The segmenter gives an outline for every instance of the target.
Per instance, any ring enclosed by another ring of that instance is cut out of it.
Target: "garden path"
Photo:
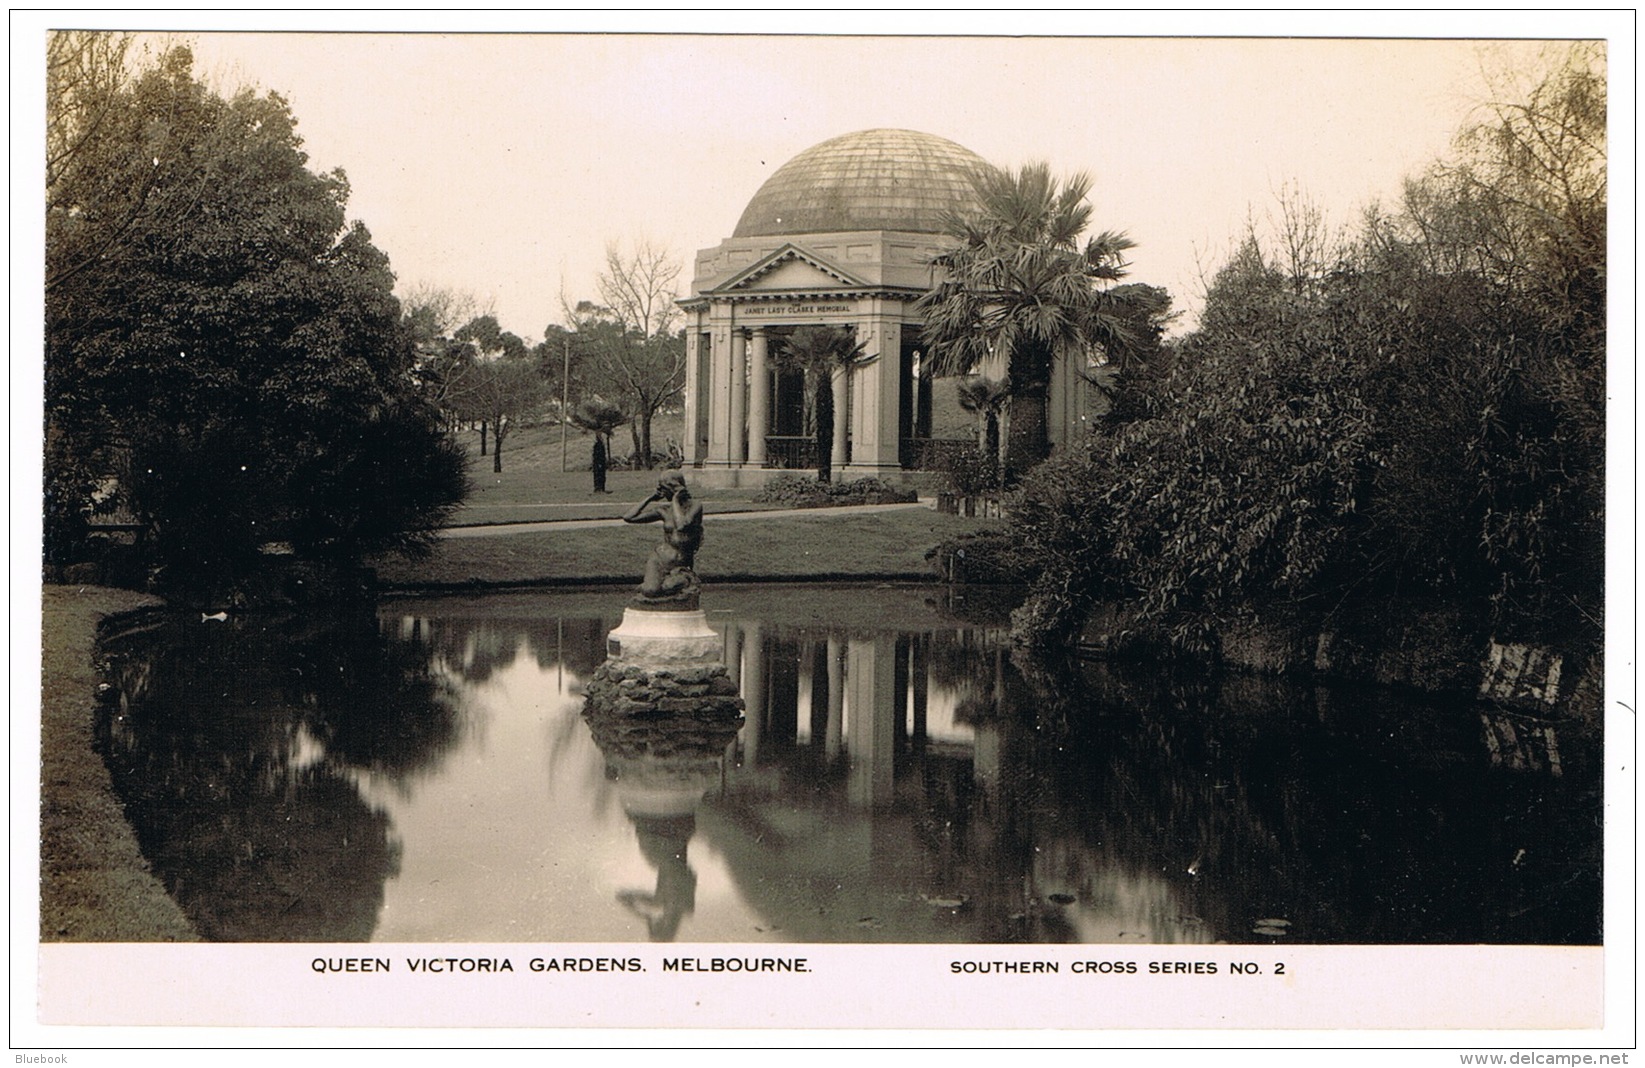
[[[715,513],[710,511],[704,515],[704,522],[721,522],[737,520],[757,520],[790,517],[824,519],[869,513],[919,509],[933,510],[936,502],[923,500],[911,503],[876,505],[853,505],[845,506]],[[443,538],[492,537],[557,530],[580,529],[619,525],[623,522],[615,517],[594,519],[546,520],[498,524],[447,527],[440,532]]]

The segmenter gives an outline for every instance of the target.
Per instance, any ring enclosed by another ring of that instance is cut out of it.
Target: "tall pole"
[[[562,434],[562,472],[568,471],[567,458],[567,426],[569,419],[568,401],[569,381],[569,338],[563,338],[562,406],[561,416]]]

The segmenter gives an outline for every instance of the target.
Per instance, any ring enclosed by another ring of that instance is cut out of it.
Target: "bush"
[[[1002,471],[997,457],[987,454],[982,449],[971,449],[959,453],[951,458],[946,473],[946,481],[952,493],[961,496],[976,496],[998,490],[1002,483]]]
[[[914,503],[918,494],[913,489],[893,486],[879,479],[865,478],[843,483],[821,482],[812,477],[790,474],[781,474],[770,478],[763,489],[753,498],[756,502],[781,504],[788,507],[801,508],[875,504]]]
[[[1024,585],[1032,580],[1037,570],[1034,558],[1019,538],[1005,530],[989,530],[963,534],[946,539],[927,552],[926,559],[939,565],[948,580],[959,583],[985,585]]]

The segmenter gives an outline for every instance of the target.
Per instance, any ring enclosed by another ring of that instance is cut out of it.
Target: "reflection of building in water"
[[[1214,937],[1184,890],[1184,876],[1140,863],[1130,843],[1118,849],[1090,841],[1091,815],[1047,777],[1044,744],[1035,729],[1035,696],[1009,663],[1003,632],[986,628],[870,631],[730,624],[725,635],[729,665],[740,677],[749,716],[723,790],[708,797],[698,815],[698,830],[722,855],[743,898],[789,939],[818,941],[1184,942]]]
[[[1021,893],[1010,878],[994,878],[993,833],[973,785],[979,727],[962,721],[958,711],[973,682],[933,663],[934,646],[952,662],[956,647],[993,640],[983,632],[901,633],[731,623],[726,626],[727,660],[747,704],[747,720],[722,792],[709,798],[697,815],[699,830],[723,857],[741,896],[786,938],[804,941],[936,941],[1011,940],[1010,908],[995,900],[1002,892]]]
[[[953,764],[986,781],[996,781],[994,727],[966,718],[992,700],[991,682],[977,680],[969,662],[956,671],[932,660],[934,654],[947,661],[969,658],[986,668],[992,666],[998,637],[989,631],[883,632],[842,635],[835,631],[771,631],[757,623],[730,624],[726,631],[727,659],[747,704],[747,721],[739,745],[740,783],[784,774],[795,761],[816,775],[844,775],[845,797],[854,808],[884,807],[895,801],[899,777],[912,768]],[[978,690],[987,695],[979,707]]]

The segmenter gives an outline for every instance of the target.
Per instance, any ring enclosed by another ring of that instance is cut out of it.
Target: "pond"
[[[1389,691],[1105,663],[1038,664],[1013,655],[1001,620],[979,619],[934,587],[711,587],[703,607],[747,714],[740,724],[617,723],[585,717],[586,689],[606,657],[627,594],[613,590],[393,600],[349,618],[304,622],[183,620],[110,638],[102,649],[113,685],[99,717],[99,742],[146,858],[205,939],[223,941],[543,942],[1417,943],[1598,944],[1601,908],[1599,741],[1580,730]]]

